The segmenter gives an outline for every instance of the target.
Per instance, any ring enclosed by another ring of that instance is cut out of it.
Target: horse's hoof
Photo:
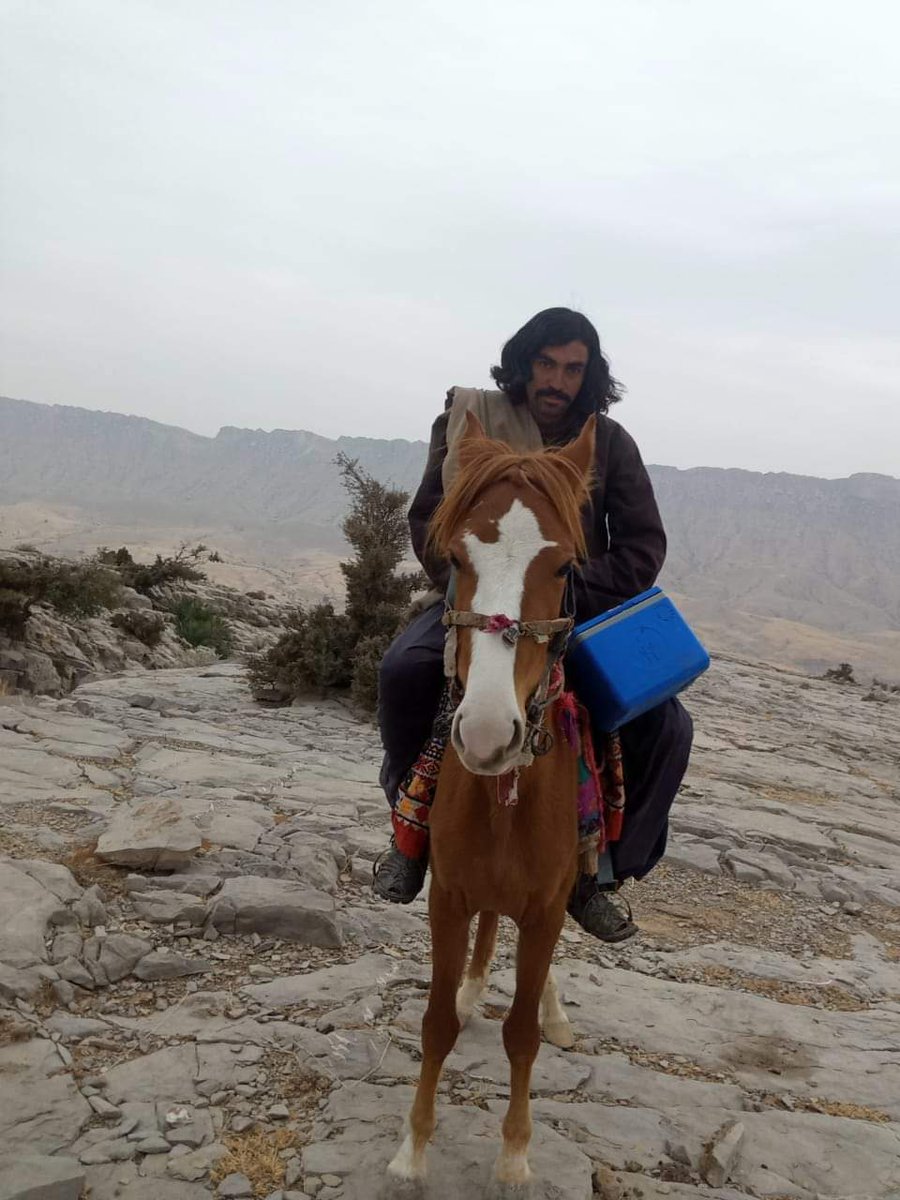
[[[527,1195],[532,1175],[527,1159],[527,1153],[507,1153],[502,1151],[498,1157],[494,1167],[493,1178],[495,1187],[508,1189],[498,1193],[498,1197],[515,1197]]]
[[[548,1022],[542,1026],[542,1032],[546,1041],[559,1048],[570,1049],[575,1045],[575,1037],[568,1019]]]
[[[422,1194],[423,1185],[427,1174],[427,1167],[424,1150],[414,1151],[411,1135],[407,1135],[396,1154],[387,1167],[388,1180],[397,1188],[407,1188],[411,1190],[397,1191],[398,1195],[412,1198]]]
[[[530,1180],[523,1183],[515,1183],[505,1182],[495,1177],[491,1181],[485,1194],[485,1200],[531,1200],[534,1196],[534,1190]]]
[[[376,1200],[425,1200],[426,1195],[425,1186],[422,1180],[398,1178],[389,1172],[377,1194]]]

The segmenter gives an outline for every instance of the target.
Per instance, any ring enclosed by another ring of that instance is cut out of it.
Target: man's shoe
[[[411,859],[398,850],[392,841],[391,846],[377,858],[373,868],[373,890],[381,898],[393,903],[408,904],[417,896],[422,889],[427,869],[427,856],[421,859]]]
[[[638,927],[632,920],[631,909],[626,900],[613,900],[614,893],[600,889],[594,880],[587,881],[583,880],[576,884],[566,910],[585,931],[602,941],[609,943],[617,943],[628,939],[638,932]]]

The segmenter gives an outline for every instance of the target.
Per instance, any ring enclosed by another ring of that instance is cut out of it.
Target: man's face
[[[543,347],[532,362],[532,377],[526,386],[526,393],[528,406],[540,428],[551,428],[559,424],[565,417],[581,388],[589,357],[588,347],[582,341],[574,341],[564,345]]]

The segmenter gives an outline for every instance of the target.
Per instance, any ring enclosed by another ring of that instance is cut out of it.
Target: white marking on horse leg
[[[398,1178],[406,1180],[423,1180],[427,1174],[427,1163],[424,1145],[416,1150],[412,1132],[408,1131],[401,1145],[387,1169],[390,1174]]]
[[[481,996],[484,990],[487,980],[487,976],[467,976],[458,990],[456,1000],[457,1017],[462,1025],[466,1024]]]
[[[477,771],[478,762],[487,763],[503,753],[513,739],[516,722],[522,722],[515,686],[515,647],[507,644],[499,635],[472,630],[472,652],[464,697],[454,719],[454,743],[465,765]],[[474,611],[489,615],[502,614],[513,620],[520,619],[526,572],[542,549],[556,544],[545,539],[536,515],[517,498],[497,522],[498,536],[496,542],[482,542],[474,533],[466,533],[463,538],[477,581],[473,604]]]
[[[494,1167],[494,1178],[501,1183],[511,1185],[523,1185],[528,1183],[532,1174],[528,1162],[527,1151],[508,1149],[504,1143]]]
[[[560,1003],[557,984],[551,970],[548,974],[541,999],[541,1023],[544,1036],[550,1043],[560,1048],[572,1048],[575,1040],[569,1020]]]

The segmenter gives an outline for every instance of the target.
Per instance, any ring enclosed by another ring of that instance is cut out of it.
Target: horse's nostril
[[[523,722],[517,718],[513,722],[513,735],[507,747],[508,752],[516,749],[521,743],[523,739],[524,729]]]

